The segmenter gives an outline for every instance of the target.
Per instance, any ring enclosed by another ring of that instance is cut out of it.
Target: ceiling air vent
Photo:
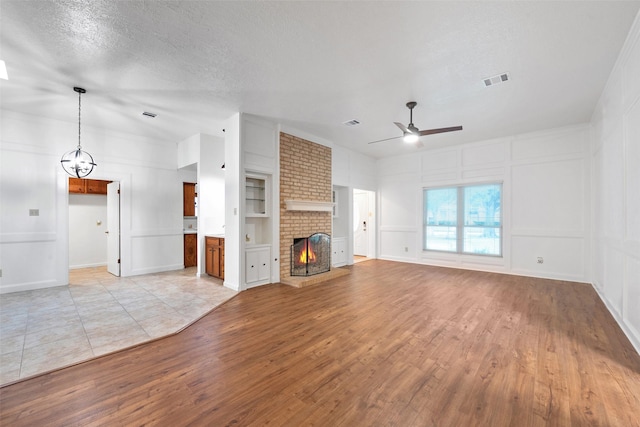
[[[483,79],[483,81],[486,87],[492,86],[510,80],[510,77],[508,73],[503,73],[498,75],[497,75]]]
[[[145,116],[149,117],[154,118],[158,115],[157,114],[149,112],[143,112],[142,115]]]
[[[353,119],[354,120],[350,120],[342,123],[345,125],[348,126],[355,126],[360,124],[361,123],[357,120]]]

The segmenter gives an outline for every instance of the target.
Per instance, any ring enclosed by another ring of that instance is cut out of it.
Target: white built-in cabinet
[[[254,246],[247,246],[245,252],[245,275],[247,288],[264,284],[269,283],[271,274],[271,264],[270,260],[271,256],[271,245],[256,245]]]
[[[271,282],[271,274],[272,224],[273,220],[270,208],[270,197],[271,175],[246,171],[245,176],[245,279],[246,288],[267,284]]]
[[[241,254],[240,263],[241,281],[240,288],[245,289],[279,281],[280,276],[279,255],[279,178],[278,174],[279,152],[279,126],[275,123],[253,115],[241,113],[241,167],[244,173],[240,181],[241,195]]]
[[[346,238],[342,237],[338,238],[332,238],[332,267],[338,267],[343,266],[347,264],[347,243]]]

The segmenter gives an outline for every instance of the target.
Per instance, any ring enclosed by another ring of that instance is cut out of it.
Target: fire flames
[[[311,245],[309,245],[308,241],[305,241],[299,257],[299,263],[303,263],[304,264],[308,263],[312,263],[316,261],[316,255]]]

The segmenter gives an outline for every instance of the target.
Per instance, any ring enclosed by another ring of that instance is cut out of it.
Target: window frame
[[[447,254],[481,256],[499,258],[503,258],[504,250],[504,235],[503,231],[504,217],[503,213],[504,211],[503,201],[504,197],[504,185],[503,181],[493,181],[489,182],[482,182],[462,184],[422,187],[422,213],[423,219],[422,224],[422,251],[426,252],[449,253]],[[456,250],[436,249],[427,249],[427,234],[428,222],[426,206],[427,200],[427,191],[432,190],[441,190],[444,189],[456,189],[456,224],[450,227],[455,227],[456,233]],[[465,211],[465,188],[485,186],[487,185],[495,185],[499,186],[500,193],[499,212],[499,226],[487,226],[465,225],[464,221]],[[464,234],[465,228],[494,228],[498,230],[499,234],[499,254],[494,254],[467,252],[464,251]]]

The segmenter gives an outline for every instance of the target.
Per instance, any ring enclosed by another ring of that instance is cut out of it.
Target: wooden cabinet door
[[[205,270],[208,275],[214,275],[214,251],[213,246],[207,243],[206,248],[206,266]]]
[[[197,234],[184,234],[184,262],[185,268],[192,267],[197,265]]]
[[[195,210],[196,184],[192,183],[183,183],[183,216],[195,216]]]
[[[225,260],[224,239],[220,239],[219,254],[219,271],[220,273],[219,278],[224,279],[225,274],[225,270],[224,266]]]
[[[220,247],[218,246],[214,246],[213,249],[213,276],[218,277],[220,277],[221,273],[220,268]]]
[[[109,181],[98,180],[94,180],[88,179],[86,182],[86,194],[98,194],[107,195],[107,185]]]
[[[69,193],[85,193],[85,180],[83,179],[70,177],[69,180]]]
[[[212,276],[224,279],[224,238],[207,237],[205,238],[206,254],[206,273]]]

